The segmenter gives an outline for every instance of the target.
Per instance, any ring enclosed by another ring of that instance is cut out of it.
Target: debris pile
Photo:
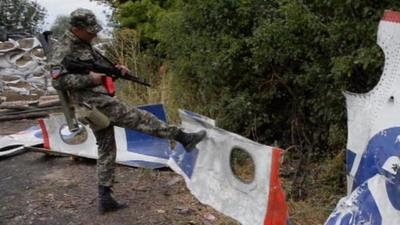
[[[25,119],[29,119],[47,116],[50,112],[59,111],[61,110],[60,102],[57,95],[50,95],[48,96],[42,96],[36,100],[29,100],[9,101],[1,102],[0,107],[0,121],[4,121]]]
[[[3,96],[16,96],[20,95],[27,96],[39,96],[55,91],[51,87],[49,83],[48,73],[45,67],[45,62],[46,58],[43,50],[37,38],[24,38],[17,41],[10,39],[4,42],[0,42],[0,94]]]

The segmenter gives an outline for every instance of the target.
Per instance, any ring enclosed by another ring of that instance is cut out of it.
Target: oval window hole
[[[246,150],[236,147],[232,149],[230,157],[230,164],[233,174],[241,181],[245,183],[250,183],[254,180],[255,174],[255,165],[253,160],[251,156]]]

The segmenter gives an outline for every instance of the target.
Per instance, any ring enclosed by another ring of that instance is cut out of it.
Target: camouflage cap
[[[102,28],[99,24],[96,19],[96,17],[92,11],[87,9],[79,8],[77,9],[71,13],[71,17],[70,24],[75,27],[82,28],[91,33],[97,33],[102,30]]]

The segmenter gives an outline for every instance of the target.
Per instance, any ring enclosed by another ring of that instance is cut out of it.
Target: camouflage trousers
[[[116,154],[116,146],[113,125],[131,129],[162,138],[174,139],[173,138],[180,129],[175,126],[169,125],[160,120],[152,114],[146,111],[144,111],[119,101],[114,98],[107,98],[110,96],[107,96],[105,101],[96,101],[96,99],[90,99],[88,102],[92,105],[96,106],[98,110],[107,116],[111,121],[111,125],[104,129],[95,132],[94,131],[98,146],[98,158],[97,165],[98,183],[99,185],[111,187],[114,182],[114,177]]]
[[[116,149],[116,144],[114,136],[114,129],[112,125],[102,130],[96,131],[94,133],[97,141],[98,149],[97,170],[98,184],[104,186],[110,187],[113,185],[115,178],[115,171]]]

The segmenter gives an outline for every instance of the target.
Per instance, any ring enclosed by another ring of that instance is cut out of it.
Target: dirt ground
[[[168,169],[160,170],[149,170],[118,166],[116,172],[117,183],[114,189],[114,194],[118,200],[128,203],[129,207],[120,211],[103,215],[97,215],[97,203],[96,166],[94,160],[82,159],[74,159],[67,157],[48,156],[41,153],[28,152],[24,154],[1,160],[0,165],[0,225],[23,225],[27,224],[44,225],[73,225],[77,224],[116,225],[176,225],[199,224],[234,225],[239,224],[222,215],[211,208],[203,205],[190,194],[182,178]],[[0,123],[0,135],[14,133],[30,126],[37,122],[29,120]]]

